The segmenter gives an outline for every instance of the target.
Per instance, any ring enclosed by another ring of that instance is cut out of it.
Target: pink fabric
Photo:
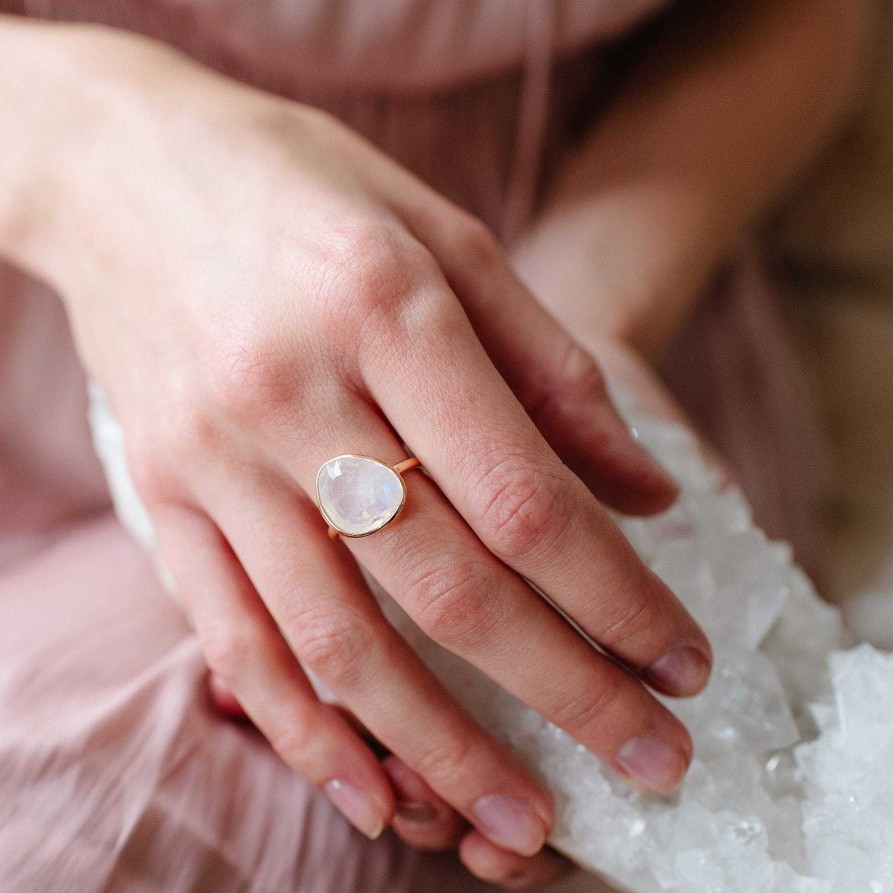
[[[145,558],[109,514],[57,532],[36,557],[7,569],[0,581],[0,623],[3,657],[0,666],[0,889],[16,893],[101,891],[212,891],[216,893],[305,893],[481,890],[452,859],[423,857],[388,835],[373,844],[351,830],[324,798],[276,758],[258,734],[215,716],[205,699],[205,671],[197,644],[156,582]]]
[[[749,245],[728,265],[664,361],[663,377],[706,439],[717,446],[748,497],[759,525],[771,536],[792,542],[797,560],[821,585],[824,569],[825,548],[820,521],[830,479],[827,447],[821,423],[818,396],[811,382],[817,380],[799,347],[796,320],[791,318],[783,301],[757,246]]]
[[[450,857],[419,857],[388,837],[372,844],[362,840],[306,782],[287,770],[257,735],[212,716],[204,700],[204,669],[194,640],[160,590],[145,560],[110,517],[105,487],[87,435],[83,378],[60,306],[51,292],[0,265],[0,889],[24,893],[84,893],[98,890],[237,893],[391,893],[478,889]],[[63,19],[96,20],[144,32],[178,44],[203,61],[269,90],[327,108],[364,133],[427,181],[510,237],[523,223],[564,148],[598,69],[597,45],[656,8],[661,0],[462,0],[123,0],[0,0],[0,9]],[[730,280],[689,341],[690,354],[704,358],[693,376],[681,372],[677,383],[712,432],[740,444],[766,419],[784,419],[775,390],[794,380],[771,345],[785,344],[766,282],[756,272]],[[797,495],[777,486],[798,455],[780,455],[773,441],[774,474],[764,487],[764,504],[777,507]],[[747,373],[748,387],[761,386],[750,423],[731,425],[741,393],[730,385]],[[727,318],[747,319],[734,350],[717,333]],[[746,350],[749,365],[729,378],[730,359]]]

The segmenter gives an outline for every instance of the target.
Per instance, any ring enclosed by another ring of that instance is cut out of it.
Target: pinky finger
[[[349,821],[370,839],[378,837],[393,817],[395,802],[390,783],[371,750],[337,709],[321,703],[223,535],[206,515],[190,508],[166,506],[153,511],[161,551],[172,574],[180,597],[191,618],[211,671],[223,681],[236,701],[286,763],[324,791]]]

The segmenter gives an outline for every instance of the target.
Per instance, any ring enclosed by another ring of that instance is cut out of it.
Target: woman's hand
[[[522,856],[494,844],[479,832],[471,829],[466,821],[428,786],[421,777],[395,756],[387,754],[382,761],[382,767],[390,780],[394,791],[396,806],[391,828],[407,844],[417,849],[433,851],[457,850],[464,865],[479,878],[516,890],[537,890],[553,882],[572,868],[572,863],[547,846],[532,856]],[[224,716],[242,723],[248,718],[228,686],[218,675],[209,676],[209,691],[211,702]]]
[[[571,869],[570,862],[548,847],[533,856],[522,856],[496,846],[478,832],[469,830],[468,823],[446,803],[414,772],[395,756],[389,755],[381,762],[393,785],[397,805],[391,827],[405,842],[417,848],[432,850],[457,849],[464,864],[476,876],[511,889],[539,890]],[[637,403],[646,414],[688,427],[690,422],[648,364],[634,351],[619,341],[599,339],[593,348],[600,364],[612,383],[635,395]],[[213,674],[209,678],[209,693],[212,702],[221,713],[236,720],[245,720],[246,714],[229,687],[220,677]],[[701,444],[705,456],[717,470],[728,474],[721,458],[705,443]]]
[[[30,220],[22,209],[9,252],[55,284],[64,297],[83,361],[109,397],[125,431],[130,469],[156,527],[160,552],[210,663],[285,761],[320,786],[359,829],[374,837],[395,817],[394,782],[340,711],[318,701],[299,664],[311,669],[388,750],[476,829],[474,838],[526,856],[540,850],[555,815],[548,794],[455,704],[381,616],[352,559],[359,559],[427,633],[537,709],[643,789],[666,792],[678,786],[692,753],[687,731],[645,688],[685,696],[701,690],[709,673],[710,645],[679,602],[639,561],[592,493],[625,510],[651,512],[671,503],[675,487],[631,439],[608,402],[599,371],[518,283],[485,229],[326,115],[233,84],[156,45],[106,32],[84,31],[68,45],[87,116],[50,182],[55,216]],[[356,451],[394,464],[406,456],[405,443],[430,473],[410,478],[408,506],[395,523],[368,538],[333,543],[311,497],[318,467],[332,456]],[[531,579],[611,656],[597,652],[525,584]]]

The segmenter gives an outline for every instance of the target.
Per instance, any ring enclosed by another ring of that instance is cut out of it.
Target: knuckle
[[[386,225],[373,226],[364,222],[344,225],[328,238],[321,250],[321,258],[326,271],[326,281],[321,293],[324,297],[319,304],[326,325],[341,333],[347,332],[355,334],[366,326],[371,319],[390,316],[400,298],[409,291],[409,269],[414,252],[407,237]]]
[[[331,614],[322,614],[312,618],[304,617],[290,627],[295,630],[290,636],[297,655],[306,668],[337,689],[354,688],[361,682],[373,643],[371,634],[358,623],[348,618]]]
[[[496,234],[479,218],[461,211],[454,228],[454,240],[466,262],[477,268],[488,267],[497,261],[501,254],[500,244]]]
[[[290,364],[284,362],[273,348],[265,346],[256,338],[247,336],[240,338],[232,338],[230,342],[219,347],[213,354],[208,364],[210,368],[209,374],[212,397],[211,405],[221,410],[226,416],[254,421],[267,416],[293,398],[294,380]]]
[[[469,760],[472,755],[472,744],[470,738],[465,734],[428,735],[421,750],[416,754],[415,767],[423,777],[438,779],[447,779],[454,785],[469,765]]]
[[[245,624],[236,624],[222,619],[200,626],[198,632],[201,648],[210,669],[226,681],[237,679],[255,659],[263,645],[261,638],[251,627]]]
[[[609,401],[606,382],[598,364],[577,344],[569,341],[563,353],[553,368],[539,381],[533,385],[525,400],[528,406],[531,417],[542,430],[553,430],[557,422],[561,425],[573,424],[573,420],[582,412],[590,414],[595,406]],[[613,441],[610,432],[601,426],[593,432],[587,431],[590,449],[608,448]]]
[[[443,330],[444,310],[443,289],[428,287],[437,279],[437,266],[428,250],[408,233],[389,223],[372,226],[368,223],[345,225],[323,245],[321,260],[326,271],[311,310],[313,331],[323,334],[325,343],[349,346],[351,355],[358,359],[373,354],[377,361],[390,352],[382,349],[383,345],[393,348],[393,356],[404,354],[401,346],[418,337],[429,338]]]
[[[286,764],[300,771],[304,769],[305,765],[308,761],[308,756],[318,743],[315,739],[311,726],[303,716],[288,716],[285,721],[264,729],[264,734],[273,749]]]
[[[621,608],[619,616],[612,617],[598,637],[600,642],[605,648],[615,651],[624,644],[632,640],[652,634],[666,624],[659,604],[655,598],[650,596],[644,586],[636,590],[641,593],[632,598],[618,600],[612,604]]]
[[[524,466],[519,470],[507,462],[502,462],[487,473],[479,489],[482,496],[481,521],[489,547],[501,558],[508,561],[548,550],[566,526],[569,518],[567,490],[556,472]]]
[[[420,628],[431,638],[452,650],[463,651],[473,650],[488,638],[499,622],[500,602],[498,595],[498,584],[492,571],[476,565],[460,565],[447,568],[440,567],[429,571],[409,587],[408,600],[413,607],[413,615]]]
[[[623,685],[618,679],[609,677],[602,680],[594,687],[587,687],[586,692],[560,705],[549,718],[558,726],[573,735],[602,724],[613,714],[622,695]]]
[[[126,452],[127,456],[127,469],[131,480],[137,492],[145,504],[149,505],[164,500],[168,487],[168,473],[158,455],[159,451],[149,443],[141,439],[135,443],[128,443]]]
[[[218,430],[208,410],[193,402],[179,402],[168,407],[167,431],[168,448],[176,457],[187,458],[204,454],[216,447],[218,440]]]
[[[351,277],[361,279],[365,276],[377,277],[386,275],[399,259],[400,251],[400,241],[396,228],[380,222],[357,221],[343,224],[332,232],[325,244],[326,259],[332,269],[346,273]]]
[[[567,392],[588,396],[594,395],[602,396],[606,395],[606,383],[603,375],[597,363],[585,350],[572,341],[558,363],[558,377],[562,389]]]

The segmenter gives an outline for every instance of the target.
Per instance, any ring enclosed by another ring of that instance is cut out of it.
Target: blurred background
[[[862,101],[848,129],[771,225],[771,244],[788,282],[792,313],[801,319],[809,353],[814,357],[834,466],[825,503],[830,548],[822,591],[842,606],[848,621],[859,636],[893,648],[893,4],[879,3],[881,20]]]

